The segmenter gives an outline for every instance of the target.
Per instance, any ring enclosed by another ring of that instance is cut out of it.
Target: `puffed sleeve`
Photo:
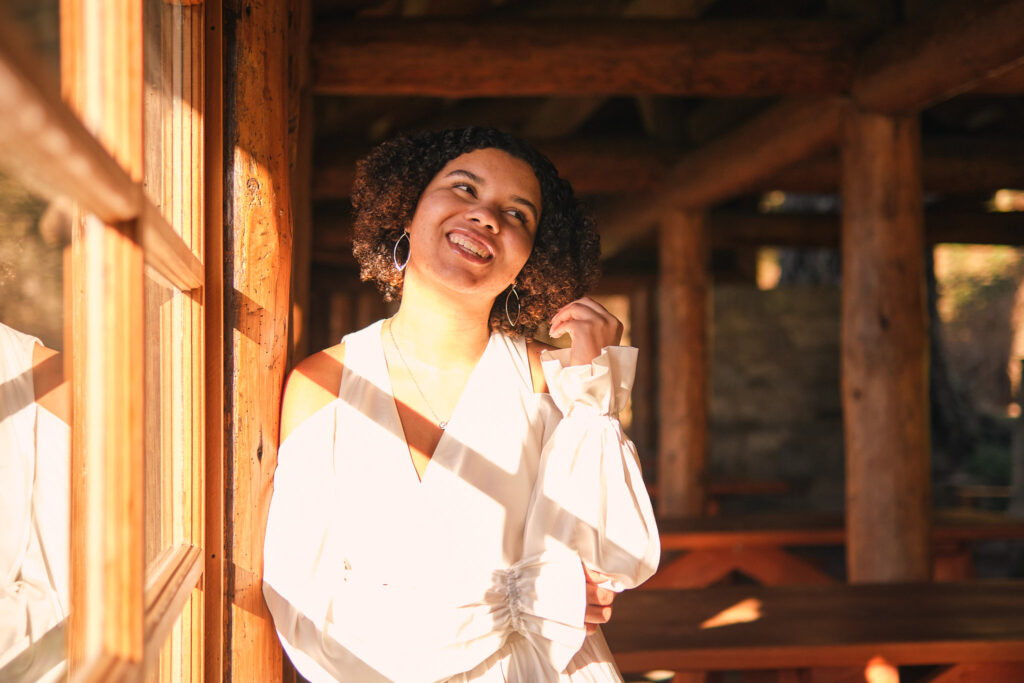
[[[623,432],[617,415],[630,397],[638,350],[631,347],[607,347],[588,365],[568,366],[569,349],[543,352],[541,360],[549,391],[562,416],[546,439],[526,526],[525,548],[527,553],[563,548],[574,550],[588,567],[610,576],[603,586],[618,591],[638,586],[656,571],[660,555],[660,543],[652,508],[642,476],[635,447]]]

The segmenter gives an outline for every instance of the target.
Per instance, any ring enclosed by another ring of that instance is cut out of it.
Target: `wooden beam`
[[[222,673],[224,681],[280,681],[282,674],[282,650],[262,595],[263,538],[277,456],[280,400],[287,356],[292,225],[289,187],[287,73],[287,0],[269,0],[257,3],[240,0],[224,0],[224,98],[226,158],[224,256],[226,270],[224,286],[225,324],[225,419],[228,429],[224,446],[227,473],[224,515],[226,615]]]
[[[763,247],[839,248],[840,217],[833,215],[760,214],[734,211],[709,213],[708,220],[711,248],[715,250],[749,249]],[[940,209],[926,215],[925,240],[928,245],[948,243],[1024,246],[1024,213],[978,213],[948,212]],[[632,247],[625,259],[614,259],[606,265],[601,290],[616,288],[620,291],[627,291],[658,270],[659,249],[646,239],[643,245]],[[323,255],[323,263],[348,263],[337,256],[346,252],[337,251]]]
[[[969,90],[1024,64],[1024,4],[1018,0],[980,0],[951,2],[902,29],[892,32],[877,43],[865,54],[851,89],[852,98],[867,110],[885,112],[916,112],[930,105]]]
[[[1002,139],[976,140],[965,138],[923,140],[922,179],[924,190],[949,195],[970,195],[991,192],[1001,188],[1024,187],[1024,145],[1020,140]],[[804,192],[835,192],[839,186],[839,160],[837,155],[830,154],[799,162],[756,183],[752,189]]]
[[[930,539],[931,512],[927,310],[925,289],[923,224],[919,160],[919,130],[916,116],[893,117],[865,112],[851,105],[845,114],[843,139],[842,320],[842,360],[841,365],[846,467],[847,574],[852,583],[929,580],[931,572]]]
[[[840,97],[821,100],[793,100],[775,106],[727,136],[702,147],[676,163],[666,176],[665,189],[650,197],[624,203],[608,212],[601,225],[602,249],[606,256],[616,252],[638,232],[645,232],[662,212],[672,207],[693,207],[708,206],[725,197],[747,189],[761,178],[813,154],[834,143],[844,102]]]
[[[980,82],[971,89],[970,93],[983,94],[996,94],[1005,95],[1024,94],[1024,64],[1020,64],[1014,67],[1006,69]]]
[[[659,393],[658,483],[657,508],[660,516],[697,517],[703,515],[705,498],[704,483],[708,439],[710,303],[709,247],[704,213],[695,211],[672,211],[663,216],[660,228],[658,314]]]
[[[672,167],[672,149],[639,140],[601,140],[543,144],[539,146],[580,195],[622,194],[655,191],[666,187],[666,177]],[[1019,140],[1001,139],[942,138],[924,141],[922,167],[924,190],[946,194],[978,194],[1006,187],[1024,187],[1024,145]],[[837,192],[839,187],[839,159],[837,154],[829,153],[793,163],[774,174],[755,180],[749,191]],[[349,154],[337,155],[320,163],[314,170],[313,194],[316,199],[341,199],[349,196],[358,154],[356,150]]]
[[[569,181],[578,195],[608,194],[646,191],[662,187],[673,157],[671,151],[645,140],[581,140],[570,143],[540,143],[536,145],[558,169],[560,174]],[[350,194],[356,162],[370,150],[353,149],[349,153],[337,154],[318,163],[314,170],[312,197],[319,200],[347,198]]]
[[[728,210],[710,212],[707,218],[710,243],[713,249],[727,249],[761,247],[839,247],[840,217],[834,214],[761,213]],[[949,243],[1024,246],[1024,212],[1001,213],[953,211],[940,207],[925,214],[925,239],[927,244]],[[317,211],[314,232],[313,263],[353,266],[351,221],[339,213],[332,215],[329,208],[322,207]],[[650,248],[649,265],[652,273],[657,270],[657,249]],[[603,291],[614,289],[606,276],[599,285]]]
[[[576,19],[568,32],[564,20],[459,19],[455,20],[365,20],[324,22],[317,26],[312,45],[315,91],[322,94],[373,95],[422,95],[446,97],[651,94],[686,96],[760,96],[834,93],[847,89],[857,36],[847,25],[818,21],[711,21],[693,22],[651,19],[618,20]]]
[[[732,248],[751,246],[838,247],[840,230],[839,216],[824,214],[765,214],[730,212],[712,212],[708,218],[712,248]],[[1024,246],[1024,213],[954,213],[939,210],[925,214],[925,244],[952,243],[989,244]]]
[[[551,97],[538,104],[519,129],[519,134],[529,140],[544,140],[568,136],[588,119],[607,101],[607,97],[591,96],[589,97]]]
[[[1016,0],[987,0],[979,4],[970,0],[955,0],[944,5],[925,22],[905,26],[890,33],[866,52],[851,90],[853,97],[865,106],[893,111],[913,110],[959,93],[1024,61],[1024,34],[1017,29],[1024,23],[1024,4]],[[619,207],[602,227],[605,254],[621,248],[635,233],[649,230],[665,207],[706,206],[745,190],[787,166],[837,142],[839,134],[839,98],[820,100],[788,100],[774,106],[734,132],[686,156],[673,167],[667,188]]]

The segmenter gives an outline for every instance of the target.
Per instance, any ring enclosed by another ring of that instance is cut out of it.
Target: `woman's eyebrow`
[[[529,200],[521,197],[515,196],[510,197],[514,202],[519,203],[527,207],[531,211],[535,223],[539,220],[538,211],[535,205]]]
[[[460,176],[465,177],[479,184],[486,184],[485,180],[479,176],[467,170],[461,169],[455,169],[447,174],[446,177]],[[533,215],[534,222],[539,221],[539,213],[534,203],[528,199],[513,195],[510,200],[523,205],[528,208]]]
[[[462,176],[467,178],[475,182],[480,183],[486,182],[481,178],[475,174],[467,170],[461,169],[455,169],[446,175],[446,177],[458,176]]]

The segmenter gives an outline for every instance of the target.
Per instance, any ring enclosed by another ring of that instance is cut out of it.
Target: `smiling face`
[[[460,293],[484,296],[491,300],[512,283],[530,255],[542,208],[539,182],[527,163],[499,149],[485,148],[466,153],[448,162],[423,191],[409,228],[411,256],[406,274],[407,287],[411,280],[433,282]]]

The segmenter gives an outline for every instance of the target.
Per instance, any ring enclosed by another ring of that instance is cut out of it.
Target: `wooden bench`
[[[682,556],[663,563],[661,570],[645,585],[651,588],[694,588],[712,585],[733,571],[739,571],[765,585],[814,584],[833,583],[837,580],[809,562],[783,549],[791,547],[843,546],[847,535],[842,515],[816,515],[764,515],[744,517],[724,517],[690,520],[660,520],[659,527],[663,553],[686,551]],[[996,513],[978,510],[945,510],[936,512],[932,532],[936,581],[972,579],[970,545],[985,540],[1024,538],[1024,522]]]
[[[870,585],[772,586],[723,586],[697,590],[667,590],[629,591],[617,598],[612,620],[602,628],[622,672],[639,672],[662,669],[691,672],[780,669],[789,670],[864,666],[877,656],[894,665],[999,665],[1014,675],[994,681],[1024,681],[1024,581]],[[945,680],[975,680],[964,676]]]

